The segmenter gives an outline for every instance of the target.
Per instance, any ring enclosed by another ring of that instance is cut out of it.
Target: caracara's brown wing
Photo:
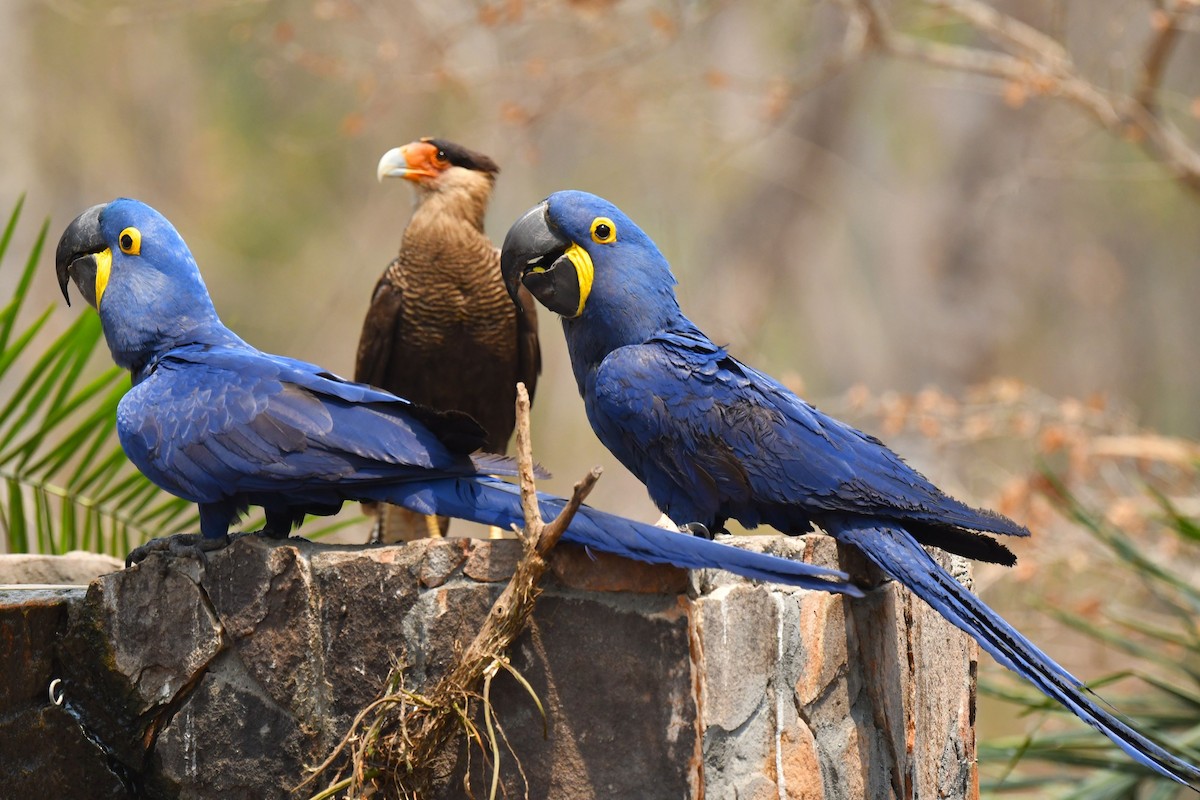
[[[517,348],[519,380],[523,382],[532,402],[541,368],[541,358],[536,307],[534,299],[527,289],[521,284],[518,291],[523,311],[516,311],[517,317]]]
[[[395,284],[392,277],[396,261],[385,271],[375,287],[368,310],[365,316],[358,347],[355,371],[355,380],[392,391],[388,386],[390,382],[388,373],[392,367],[393,354],[396,348],[397,323],[403,312],[404,300],[400,287]]]

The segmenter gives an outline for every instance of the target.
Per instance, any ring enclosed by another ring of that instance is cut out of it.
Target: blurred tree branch
[[[833,70],[848,65],[859,56],[873,51],[949,70],[983,75],[1003,81],[1009,98],[1018,103],[1029,95],[1061,98],[1084,111],[1109,133],[1139,145],[1150,157],[1164,165],[1181,184],[1200,197],[1200,151],[1167,116],[1160,101],[1163,79],[1181,33],[1189,30],[1190,18],[1200,10],[1199,0],[1159,0],[1151,13],[1152,34],[1141,57],[1140,75],[1130,77],[1131,91],[1105,87],[1091,80],[1078,69],[1066,47],[1054,38],[980,0],[925,0],[919,5],[951,14],[994,43],[994,47],[967,46],[934,41],[898,30],[875,0],[836,0],[849,14],[846,38],[840,53],[826,67]]]

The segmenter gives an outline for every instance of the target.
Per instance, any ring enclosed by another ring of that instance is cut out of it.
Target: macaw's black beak
[[[548,204],[544,202],[526,211],[508,231],[501,250],[501,269],[507,290],[519,308],[518,287],[523,284],[533,296],[550,310],[565,317],[572,318],[580,315],[591,283],[591,265],[584,251],[563,235],[548,219]],[[581,274],[580,261],[587,260],[586,275]]]
[[[107,204],[101,204],[89,208],[72,221],[60,238],[56,252],[56,271],[60,287],[69,307],[68,281],[73,280],[86,301],[93,307],[97,307],[97,278],[100,271],[99,259],[104,259],[111,263],[111,252],[103,237],[100,226],[100,215]],[[107,281],[107,263],[105,266],[103,279]]]

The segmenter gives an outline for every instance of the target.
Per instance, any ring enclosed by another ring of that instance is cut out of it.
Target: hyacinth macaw
[[[263,534],[283,538],[309,514],[334,514],[345,500],[391,502],[424,514],[446,515],[507,528],[524,520],[515,486],[480,473],[512,474],[512,462],[504,457],[471,455],[484,441],[485,431],[465,414],[436,412],[367,385],[348,382],[312,364],[258,351],[221,324],[191,252],[177,231],[162,215],[140,201],[120,199],[86,210],[67,227],[57,247],[56,270],[65,297],[71,280],[99,316],[114,361],[131,372],[133,386],[120,402],[117,417],[118,438],[131,461],[159,487],[199,505],[201,532],[158,540],[130,555],[134,562],[156,549],[216,549],[228,543],[228,529],[250,505],[263,507],[267,519]],[[599,550],[655,563],[723,568],[740,574],[804,587],[861,594],[844,573],[687,537],[583,506],[562,538]],[[565,501],[541,494],[540,505],[547,518],[557,514]]]
[[[565,190],[530,209],[509,230],[502,248],[502,269],[512,297],[521,284],[546,307],[561,316],[572,367],[592,427],[603,444],[645,484],[653,501],[673,521],[716,533],[732,518],[750,529],[763,523],[790,535],[808,532],[814,522],[840,542],[857,547],[868,559],[978,641],[983,650],[1107,736],[1140,764],[1193,788],[1200,788],[1200,770],[1167,752],[1089,698],[1082,683],[1037,648],[934,561],[922,545],[931,545],[974,559],[1010,565],[1016,560],[1007,548],[986,534],[1025,536],[1029,531],[1001,515],[971,508],[943,493],[876,439],[818,411],[769,376],[741,363],[711,341],[681,311],[674,292],[675,277],[655,243],[612,203],[589,193]]]

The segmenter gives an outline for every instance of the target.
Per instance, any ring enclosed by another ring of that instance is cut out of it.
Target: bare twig
[[[1183,18],[1196,8],[1192,2],[1181,2],[1177,0],[1153,11],[1151,18],[1155,34],[1150,40],[1143,61],[1143,67],[1140,84],[1135,95],[1138,102],[1150,113],[1157,113],[1159,87],[1171,54],[1182,30]]]
[[[1000,44],[1008,44],[1044,64],[1058,64],[1065,68],[1069,67],[1069,60],[1065,48],[1053,38],[1024,23],[998,11],[993,7],[979,0],[928,0],[930,5],[950,11],[965,20]]]
[[[1019,87],[1033,94],[1064,99],[1089,114],[1111,134],[1140,145],[1148,155],[1166,166],[1182,185],[1200,195],[1200,153],[1161,112],[1158,99],[1162,78],[1187,15],[1194,12],[1198,5],[1192,0],[1178,0],[1155,11],[1155,35],[1148,45],[1139,86],[1133,94],[1101,88],[1077,70],[1063,45],[1051,37],[979,0],[926,0],[931,5],[949,11],[992,39],[1002,49],[989,49],[936,42],[897,32],[871,0],[853,0],[852,14],[867,20],[870,32],[868,42],[884,53],[950,70],[985,75]],[[851,0],[838,0],[844,7]]]
[[[518,467],[518,477],[525,522],[525,534],[522,538],[526,543],[532,537],[535,542],[541,530],[542,522],[536,498],[536,489],[534,478],[531,437],[529,422],[530,403],[527,390],[523,382],[518,382],[516,403],[517,413],[516,443]]]
[[[479,696],[477,685],[500,666],[509,669],[503,655],[523,630],[538,595],[537,584],[549,565],[545,558],[568,527],[574,515],[601,475],[597,467],[575,485],[571,499],[551,523],[543,524],[535,490],[529,426],[529,398],[524,386],[518,383],[517,416],[517,443],[520,486],[526,528],[521,538],[524,552],[508,585],[494,603],[478,633],[445,676],[416,703],[416,694],[397,690],[397,679],[389,679],[386,694],[361,713],[338,751],[355,737],[351,796],[359,796],[366,782],[382,785],[388,796],[415,797],[427,786],[435,756],[449,746],[459,728],[473,727],[466,710],[471,699]],[[327,769],[333,762],[333,756],[321,766]]]

